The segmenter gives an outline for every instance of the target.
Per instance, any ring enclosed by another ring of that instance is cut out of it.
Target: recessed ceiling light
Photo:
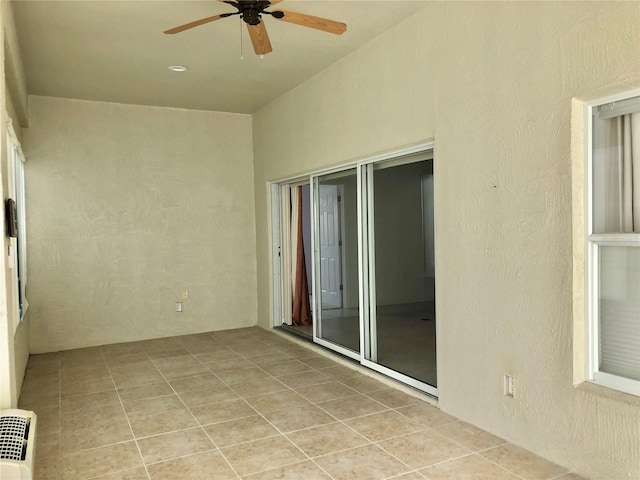
[[[184,72],[188,71],[188,68],[186,66],[178,65],[172,65],[168,67],[168,69],[174,72]]]

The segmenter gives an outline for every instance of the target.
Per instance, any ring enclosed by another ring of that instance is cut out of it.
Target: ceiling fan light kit
[[[256,55],[264,55],[271,52],[272,48],[263,19],[263,15],[268,15],[278,20],[339,35],[346,31],[346,24],[339,22],[301,13],[283,10],[267,11],[269,7],[281,2],[283,0],[217,0],[235,7],[238,11],[231,13],[226,13],[207,17],[164,31],[165,34],[175,34],[201,25],[232,16],[239,15],[246,25]]]

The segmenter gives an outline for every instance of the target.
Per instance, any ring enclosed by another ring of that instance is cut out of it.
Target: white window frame
[[[25,175],[24,171],[25,157],[10,120],[7,125],[8,183],[8,196],[16,202],[18,218],[17,217],[18,237],[10,239],[10,247],[14,256],[13,279],[13,287],[15,322],[14,333],[20,324],[24,320],[28,306],[26,294],[27,278],[27,255],[25,199]],[[18,280],[18,269],[20,269],[20,284]],[[20,298],[22,298],[22,310],[20,306]]]
[[[599,263],[600,247],[607,246],[623,246],[640,248],[640,234],[634,233],[602,234],[594,233],[593,208],[594,204],[593,193],[593,114],[599,106],[623,100],[640,95],[640,89],[633,90],[601,98],[585,103],[584,118],[586,129],[584,150],[586,154],[586,166],[584,174],[586,199],[584,216],[585,226],[585,277],[586,293],[585,297],[586,309],[586,380],[602,386],[640,397],[640,381],[635,380],[599,371],[599,288]]]

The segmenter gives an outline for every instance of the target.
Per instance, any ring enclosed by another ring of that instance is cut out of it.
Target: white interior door
[[[319,185],[319,191],[320,251],[321,252],[320,261],[322,304],[323,308],[342,308],[342,279],[341,256],[340,213],[340,199],[338,185]]]

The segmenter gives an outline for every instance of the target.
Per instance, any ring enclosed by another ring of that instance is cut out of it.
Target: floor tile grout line
[[[345,448],[320,455],[313,456],[309,458],[318,458],[336,454],[340,454],[348,451],[367,446],[373,445],[375,444],[358,432],[354,432],[356,433],[365,440],[365,443],[352,447]],[[289,439],[288,435],[299,432],[304,430],[300,430],[296,431],[288,432],[284,434],[290,442],[296,444],[293,440]],[[318,428],[332,424],[323,424],[325,425],[320,425],[316,427],[311,428]],[[339,423],[338,421],[333,423]]]
[[[512,445],[517,446],[506,441],[505,443],[477,452],[481,457],[490,462],[500,467],[518,477],[523,480],[527,480],[526,478],[510,469],[488,458],[481,454],[481,452],[485,452],[505,445]],[[566,471],[560,474],[545,480],[553,480],[566,474],[571,473],[570,470],[565,467],[558,465],[560,467],[565,469]],[[540,457],[532,452],[526,451],[529,453],[544,460],[550,462],[542,457]]]
[[[213,452],[220,453],[220,449],[214,445],[214,447],[208,450],[201,451],[197,452],[194,452],[176,457],[174,457],[167,459],[160,460],[146,464],[149,466],[153,466],[174,461],[197,456],[200,455]],[[171,433],[173,432],[168,432]]]
[[[117,396],[118,394],[117,389],[109,367],[108,363],[105,358],[104,354],[101,349],[102,356],[102,360],[109,372],[109,378],[113,385]],[[100,445],[86,449],[80,449],[75,451],[91,450],[113,445],[122,444],[130,442],[132,440],[127,440],[119,442],[115,442],[108,444]],[[119,400],[118,404],[123,412],[127,421],[126,413],[118,396]],[[60,415],[62,415],[62,397],[60,400]],[[104,393],[102,392],[94,392],[84,395],[89,395],[95,393]],[[130,425],[129,426],[132,434],[132,438],[135,439],[132,431]],[[107,406],[112,406],[117,404],[115,402],[114,404],[104,405]],[[72,413],[80,410],[80,409],[69,412]],[[62,432],[62,419],[60,427]],[[90,477],[92,478],[96,478],[100,476],[99,474],[97,477]],[[125,471],[130,469],[120,470]],[[59,473],[62,474],[62,472]]]
[[[331,382],[331,379],[327,379],[326,381],[322,381],[317,383],[312,383],[307,385],[303,385],[295,387],[290,387],[292,386],[287,385],[290,389],[295,390],[301,388],[311,387],[325,384]],[[285,383],[281,380],[280,379],[281,383]]]
[[[378,440],[372,442],[377,445],[377,444],[401,438],[406,436],[413,435],[420,433],[428,432],[432,432],[444,439],[449,440],[445,436],[434,431],[432,427],[428,427],[417,424],[421,429],[414,431],[397,435]],[[465,449],[472,453],[476,453],[471,450],[465,447]],[[456,442],[451,442],[454,443]]]
[[[350,425],[349,425],[342,421],[340,421],[344,426],[350,429],[368,441],[370,445],[373,445],[379,448],[389,455],[394,459],[398,461],[402,464],[406,466],[411,470],[413,470],[413,468],[403,461],[398,458],[394,455],[389,452],[376,444],[376,442],[368,438],[363,434]],[[361,448],[359,447],[354,447],[357,448]],[[403,472],[406,473],[410,473],[408,472]]]
[[[573,473],[570,469],[567,469],[567,471],[556,476],[550,478],[545,480],[556,480],[560,479],[564,476]]]
[[[436,406],[430,405],[431,404],[426,404],[427,407],[438,411],[439,412],[452,418],[453,420],[442,423],[437,426],[439,426],[459,422],[463,421],[454,416],[446,413]],[[412,419],[406,415],[402,412],[399,411],[399,410],[412,407],[421,404],[411,404],[395,407],[388,407],[407,418]]]
[[[475,453],[481,454],[488,451],[502,446],[508,445],[511,443],[505,440],[502,443],[485,448],[479,449],[474,452]]]
[[[430,427],[435,433],[442,436],[451,442],[470,451],[473,454],[478,454],[501,446],[510,443],[503,439],[502,438],[503,442],[486,448],[474,449],[455,439],[447,436],[436,429],[446,425],[451,425],[455,423],[467,423],[459,419],[456,421]],[[499,436],[495,438],[500,438]]]
[[[496,447],[492,447],[479,451],[473,451],[467,454],[462,455],[438,462],[432,464],[421,468],[422,469],[429,468],[444,464],[455,461],[460,459],[469,457],[473,456],[477,456],[486,461],[515,476],[520,480],[528,480],[523,477],[508,469],[501,465],[486,458],[479,453],[482,451],[486,451]]]
[[[527,479],[502,465],[501,465],[494,461],[485,457],[479,453],[476,454],[480,456],[480,457],[492,464],[502,469],[518,478],[518,479],[523,480],[527,480]]]
[[[391,409],[395,410],[401,408],[409,407],[413,405],[420,404],[421,400],[417,398],[411,397],[416,399],[415,403],[411,403],[394,407],[387,405],[379,400],[378,400],[370,395],[371,394],[385,390],[386,388],[393,389],[393,387],[387,387],[365,393],[360,393],[368,398],[368,399],[373,400],[386,406]],[[395,390],[402,393],[408,396],[411,396],[399,390]],[[441,411],[438,407],[433,407],[435,408]]]
[[[367,447],[372,446],[379,448],[385,453],[409,469],[394,476],[404,475],[410,473],[416,469],[410,466],[406,463],[401,460],[394,455],[378,446],[373,442],[369,439],[360,434],[362,436],[370,443],[367,444],[341,450],[342,451],[332,452],[324,455],[320,455],[313,458],[325,458],[334,455],[340,454],[351,451]]]
[[[369,397],[365,398],[378,404],[386,409],[393,409],[393,408],[386,405],[379,401],[373,399]],[[358,391],[355,392],[358,392],[354,395],[350,395],[346,397],[342,397],[341,399],[348,398],[348,397],[367,396],[363,393]],[[326,400],[328,401],[318,402],[318,404],[327,403],[335,400]]]
[[[424,469],[433,467],[441,465],[458,460],[469,457],[475,456],[479,456],[478,454],[477,452],[471,452],[466,454],[458,456],[453,457],[442,461],[436,462],[432,464],[420,468],[420,469]],[[510,473],[512,472],[507,472]]]
[[[296,444],[288,438],[286,434],[279,428],[262,414],[258,412],[258,414],[278,432],[283,437],[301,453],[309,460],[319,468],[326,474],[328,475],[330,479],[335,480],[333,476],[328,473],[325,469],[316,462],[305,452]],[[288,465],[281,465],[281,466],[268,470],[273,470],[278,468],[282,468]],[[301,462],[292,462],[291,465],[294,464]],[[261,473],[261,471],[257,472],[251,472],[254,473]],[[261,440],[260,438],[256,440]],[[267,469],[263,471],[268,471]],[[248,404],[248,402],[244,401]]]
[[[148,479],[151,480],[151,477],[148,470],[144,460],[140,446],[138,442],[130,420],[121,397],[114,378],[113,377],[110,365],[105,359],[111,378],[113,384],[117,395],[120,401],[120,406],[122,410],[128,425],[131,434],[137,450],[144,469]],[[148,359],[149,358],[146,351],[143,353],[147,354]],[[103,357],[105,357],[104,352],[103,353]]]
[[[566,475],[568,475],[575,472],[573,472],[567,468],[567,471],[558,475],[557,475],[554,477],[549,478],[546,480],[556,480],[560,479]]]
[[[334,418],[336,422],[341,424],[345,427],[352,431],[363,439],[369,443],[348,449],[343,449],[343,450],[312,458],[308,455],[284,433],[285,437],[301,451],[320,468],[332,478],[333,478],[330,474],[315,461],[315,458],[319,458],[325,456],[341,453],[359,448],[365,447],[369,445],[375,445],[373,441],[368,438],[363,434],[344,422],[343,420],[337,418],[337,417],[326,410],[322,409],[319,405],[314,403],[314,405],[321,409],[325,413]],[[410,468],[407,464],[396,458],[395,456],[390,455],[404,465]],[[315,428],[323,425],[313,427],[309,427],[308,429]],[[289,434],[296,431],[288,432]],[[339,400],[339,398],[333,400]]]
[[[298,393],[309,400],[310,401],[315,405],[325,402],[337,400],[341,400],[352,396],[356,396],[354,394],[350,394],[340,395],[336,397],[325,400],[319,401],[310,399],[303,394],[299,392],[296,393]],[[333,383],[331,382],[326,382],[321,384],[308,386],[309,387],[300,387],[303,388],[310,388],[316,386],[323,385],[326,383]],[[344,386],[347,386],[340,382],[334,381],[341,384]],[[357,392],[349,387],[346,387],[352,390],[357,393]]]
[[[415,474],[422,478],[426,478],[419,472],[419,469],[413,469],[412,471],[399,474],[390,476],[384,478],[384,480],[389,480],[400,479],[406,475],[409,474]]]
[[[198,420],[184,401],[180,396],[171,383],[159,369],[161,377],[163,377],[179,400],[183,405],[192,417],[198,426],[198,428],[202,431],[222,457],[239,480],[241,477],[237,471],[222,452],[216,443],[211,437]],[[218,381],[222,381],[215,373],[211,372],[218,380]],[[204,365],[198,358],[193,355],[202,365]],[[175,458],[169,460],[174,460],[181,457]],[[145,463],[144,458],[143,459],[143,463]],[[197,452],[200,453],[205,453],[203,452]]]
[[[247,473],[243,476],[246,477],[258,474],[274,471],[310,461],[313,464],[329,477],[330,480],[338,480],[327,472],[327,471],[315,462],[314,459],[307,456],[307,458],[283,464],[279,466],[262,470]]]
[[[242,400],[251,408],[256,411],[261,418],[269,424],[273,428],[292,445],[310,461],[314,464],[322,471],[329,476],[330,479],[335,480],[333,476],[331,475],[308,455],[296,444],[289,439],[283,431],[270,421],[264,415],[253,408],[246,400],[244,396],[241,396]],[[295,392],[294,390],[282,382],[281,382],[289,391]],[[273,378],[276,378],[268,372],[265,371],[265,373]],[[288,465],[281,465],[280,467],[276,467],[275,469],[284,467]],[[259,472],[253,472],[250,474],[257,473],[261,473]],[[292,464],[300,463],[298,462],[293,462]],[[257,439],[253,441],[261,440],[262,439]],[[221,452],[223,456],[225,455]]]
[[[130,471],[139,468],[143,468],[141,467],[135,467],[131,468],[123,469],[121,470],[117,470],[110,472],[106,474],[101,474],[94,476],[88,477],[84,477],[78,480],[97,480],[105,478],[105,476],[111,476],[111,475]],[[122,443],[127,443],[125,442],[119,442]]]
[[[298,446],[294,443],[275,425],[266,418],[263,414],[259,412],[251,405],[247,401],[245,397],[239,395],[241,399],[247,406],[253,410],[266,422],[291,444],[301,452],[306,458],[310,460],[319,468],[328,475],[330,479],[335,480],[333,476],[332,476],[327,472],[319,465],[315,462]],[[221,449],[218,449],[229,465],[231,465],[231,463],[224,454]],[[293,392],[293,389],[292,389],[282,382],[279,382],[289,391]],[[269,377],[275,378],[270,373],[265,371]],[[234,470],[240,479],[241,477],[235,469]],[[282,468],[287,465],[283,465],[275,468]],[[252,440],[255,441],[261,440],[264,438]],[[225,383],[226,387],[233,388],[228,385]],[[299,463],[300,462],[295,462],[291,464]],[[208,436],[208,432],[204,431]],[[259,472],[251,472],[254,473],[261,473]],[[261,368],[258,366],[259,370]],[[265,438],[270,438],[269,436]],[[244,443],[249,443],[248,441]]]

